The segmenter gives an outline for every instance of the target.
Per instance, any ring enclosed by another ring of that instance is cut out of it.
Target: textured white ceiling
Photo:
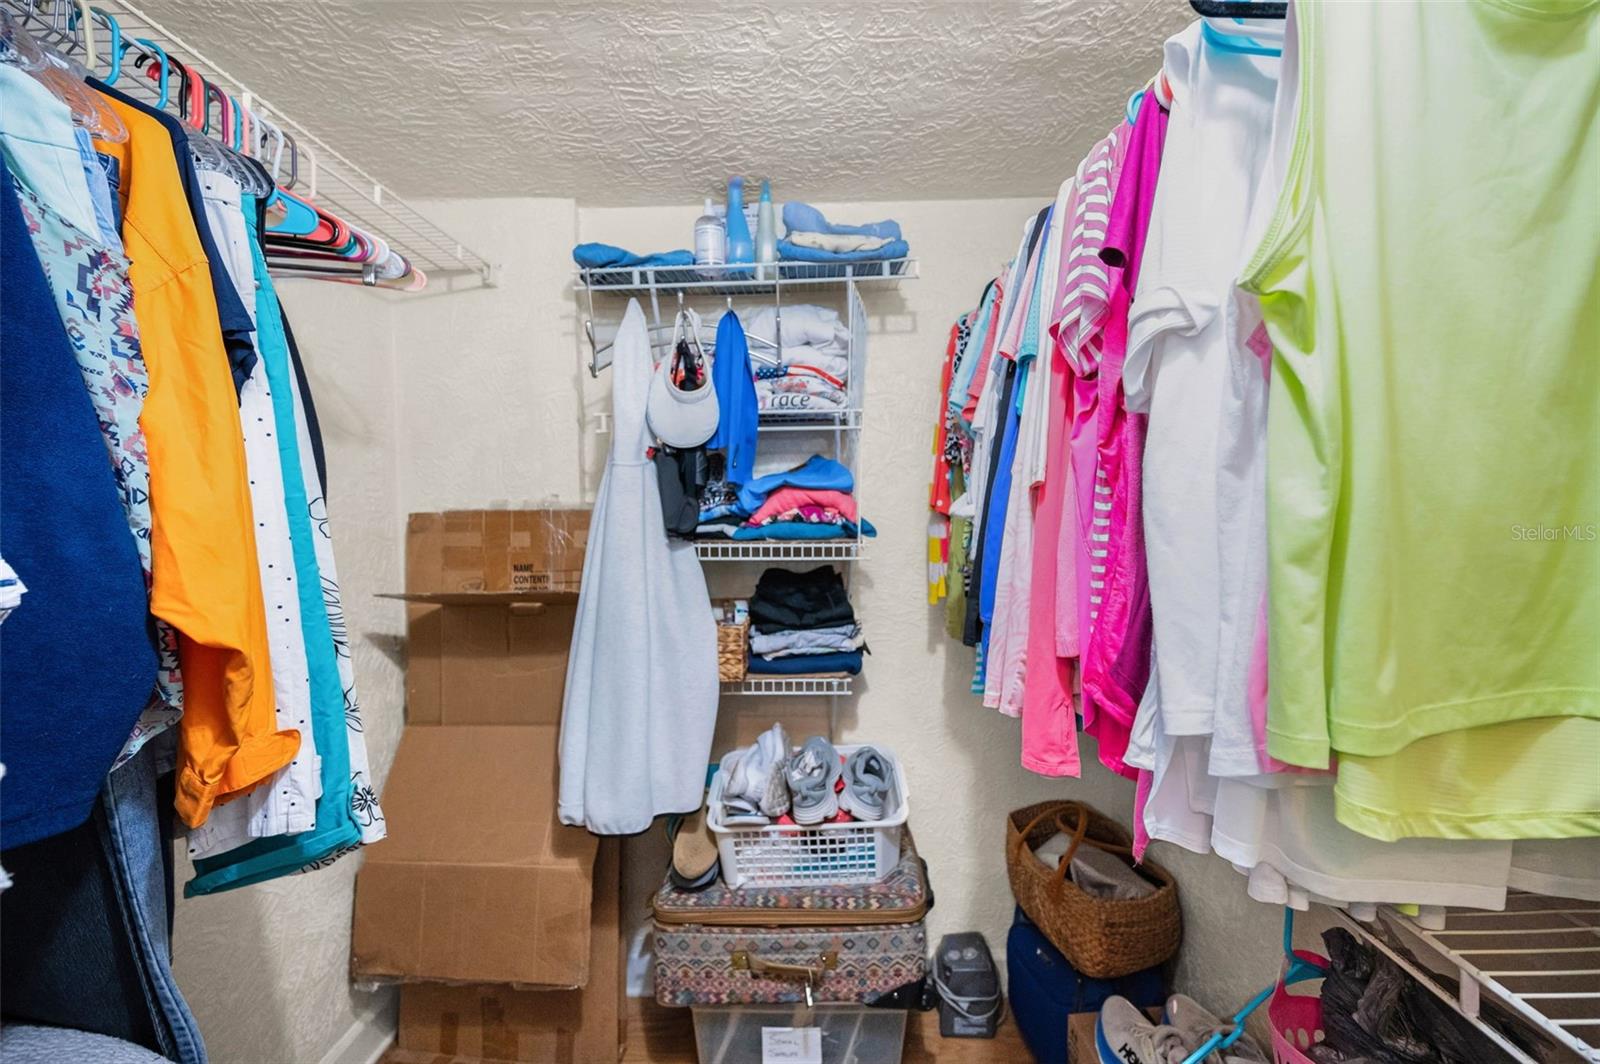
[[[1050,193],[1160,61],[1160,42],[1193,15],[1184,0],[693,0],[613,0],[607,4],[450,0],[146,0],[149,13],[382,180],[415,196],[544,195],[599,205],[683,203],[713,192],[731,172],[771,176],[781,198],[844,201],[1039,195]]]

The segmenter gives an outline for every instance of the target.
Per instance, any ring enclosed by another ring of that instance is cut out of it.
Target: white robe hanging
[[[657,815],[693,811],[702,803],[719,694],[715,625],[703,572],[692,543],[667,538],[655,469],[647,454],[646,401],[654,365],[644,315],[636,299],[630,301],[613,346],[612,445],[593,514],[566,680],[560,741],[559,817],[564,824],[582,825],[599,835],[643,832]]]

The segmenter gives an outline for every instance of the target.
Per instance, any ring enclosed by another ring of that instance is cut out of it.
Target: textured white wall
[[[1082,780],[1045,780],[1019,767],[1019,723],[982,708],[968,691],[972,653],[943,636],[942,613],[926,606],[924,543],[933,410],[950,321],[979,297],[982,285],[1014,250],[1023,222],[1040,205],[1032,200],[964,200],[818,205],[841,220],[899,219],[921,265],[921,279],[866,296],[872,327],[860,500],[880,535],[853,577],[856,598],[873,649],[858,696],[840,707],[838,737],[888,742],[908,764],[918,845],[929,859],[938,898],[930,933],[977,928],[1000,950],[1013,911],[1003,858],[1004,818],[1009,810],[1047,797],[1077,797],[1128,823],[1133,788],[1099,767],[1089,747]],[[505,265],[499,289],[401,304],[396,339],[402,432],[402,498],[407,509],[593,498],[609,438],[593,434],[592,415],[608,408],[609,372],[594,383],[578,365],[588,354],[581,328],[588,302],[571,289],[573,242],[604,241],[643,251],[689,246],[697,208],[574,208],[572,201],[478,200],[429,205],[438,217]],[[1186,922],[1178,984],[1220,1010],[1230,1010],[1270,978],[1275,968],[1280,913],[1246,898],[1243,879],[1222,861],[1156,844],[1151,855],[1179,875]],[[666,859],[659,838],[631,842],[628,913],[640,914]],[[799,700],[729,700],[724,702],[719,751],[733,733],[800,710]],[[737,569],[708,565],[714,593],[737,586]],[[623,304],[597,304],[597,320],[615,322]],[[744,570],[745,590],[756,571]]]
[[[398,489],[396,386],[391,331],[391,297],[340,285],[293,280],[280,286],[312,386],[327,449],[330,517],[353,645],[357,688],[376,779],[386,778],[402,723],[403,607],[373,595],[401,588],[403,524]],[[231,892],[176,902],[175,972],[216,1064],[315,1064],[344,1045],[360,1045],[362,1036],[394,1029],[392,993],[362,994],[351,989],[348,972],[352,896],[360,856],[348,856],[329,868]],[[193,872],[180,844],[177,871],[180,885]]]

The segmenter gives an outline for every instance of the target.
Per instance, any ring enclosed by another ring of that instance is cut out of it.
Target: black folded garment
[[[807,572],[770,568],[762,573],[750,602],[750,614],[755,630],[762,633],[826,627],[855,623],[855,615],[847,596],[841,575],[830,566],[822,566]]]

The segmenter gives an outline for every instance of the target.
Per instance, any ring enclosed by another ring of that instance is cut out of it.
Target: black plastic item
[[[1252,0],[1190,0],[1191,7],[1202,17],[1249,18],[1271,20],[1281,20],[1287,18],[1287,4],[1282,2],[1252,2]]]
[[[1000,977],[986,941],[980,932],[966,932],[943,936],[933,959],[933,981],[938,991],[941,1036],[949,1038],[994,1038],[1000,1017],[1002,1000]]]

